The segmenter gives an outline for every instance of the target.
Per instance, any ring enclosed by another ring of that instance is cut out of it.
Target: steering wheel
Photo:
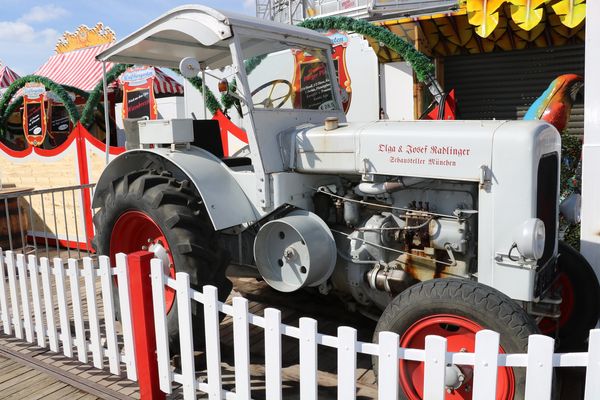
[[[265,99],[258,103],[254,103],[254,106],[261,106],[264,108],[281,108],[286,102],[290,97],[292,93],[292,84],[288,81],[284,79],[276,79],[265,83],[261,85],[251,92],[251,96],[253,96],[266,88],[270,88],[269,94]],[[276,98],[272,98],[272,96],[276,86],[280,84],[288,86],[288,90],[286,94],[282,96]],[[278,104],[274,106],[274,103],[281,100]]]

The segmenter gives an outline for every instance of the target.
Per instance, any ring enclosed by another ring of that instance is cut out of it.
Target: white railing
[[[443,400],[446,394],[445,379],[446,365],[452,364],[473,366],[473,399],[488,400],[496,397],[496,383],[498,367],[526,368],[525,400],[543,400],[551,398],[553,367],[587,367],[585,394],[585,400],[600,399],[600,330],[591,330],[588,353],[554,354],[554,339],[541,335],[530,335],[527,354],[498,354],[500,337],[496,332],[485,330],[476,333],[475,353],[447,352],[447,339],[437,336],[426,337],[425,349],[399,348],[399,335],[389,332],[380,332],[378,344],[358,341],[356,329],[342,326],[337,329],[337,337],[318,333],[316,319],[300,318],[298,327],[281,324],[281,311],[271,308],[264,309],[264,318],[248,313],[248,300],[234,296],[232,306],[218,301],[217,288],[205,286],[202,293],[191,289],[189,275],[177,272],[175,280],[166,276],[160,260],[152,259],[151,270],[160,390],[171,394],[173,381],[182,384],[184,399],[195,399],[198,391],[207,393],[210,399],[250,399],[249,325],[254,325],[264,329],[265,352],[265,374],[266,398],[270,400],[282,399],[282,338],[286,336],[299,340],[300,370],[300,398],[317,400],[318,346],[337,348],[338,399],[356,399],[357,355],[364,354],[378,357],[378,399],[397,400],[398,394],[399,359],[424,362],[424,398],[428,400]],[[235,391],[227,391],[222,386],[219,323],[219,312],[231,316],[233,321],[235,376]],[[164,292],[165,285],[176,290],[180,336],[181,373],[174,373],[170,367]],[[204,310],[206,341],[206,379],[197,380],[193,352],[191,309],[192,302],[202,303]]]
[[[175,280],[166,276],[160,260],[150,260],[148,252],[144,257],[119,254],[116,258],[116,268],[110,268],[108,257],[99,257],[98,263],[87,257],[83,261],[40,258],[0,251],[0,316],[3,333],[26,341],[101,368],[108,364],[111,373],[118,375],[125,369],[128,379],[139,380],[140,386],[157,382],[161,391],[168,394],[174,391],[174,383],[179,383],[185,399],[195,399],[199,391],[206,393],[210,399],[250,399],[252,391],[250,371],[250,326],[263,328],[265,344],[264,365],[265,397],[270,400],[283,399],[282,343],[284,336],[298,340],[300,398],[316,400],[318,392],[318,371],[319,345],[337,350],[337,397],[344,400],[356,398],[357,380],[357,357],[361,355],[376,356],[378,365],[378,399],[398,399],[399,359],[424,362],[424,397],[428,400],[445,399],[446,364],[473,365],[473,400],[495,398],[498,367],[526,368],[525,400],[550,400],[554,368],[571,367],[586,367],[585,400],[600,399],[600,330],[591,330],[588,353],[554,354],[554,339],[540,335],[531,335],[527,354],[498,354],[499,334],[485,330],[477,333],[474,353],[448,352],[446,339],[435,336],[426,337],[425,349],[400,348],[398,334],[382,331],[376,343],[357,341],[357,330],[349,327],[339,327],[335,336],[318,333],[316,319],[300,318],[298,327],[282,324],[280,310],[266,308],[262,317],[248,312],[248,300],[235,296],[231,305],[219,302],[216,288],[206,285],[201,292],[191,289],[189,275],[177,272]],[[165,308],[165,284],[176,291],[180,339],[180,369],[171,368]],[[220,353],[219,312],[231,316],[233,322],[234,384],[224,386]],[[206,373],[198,374],[194,358],[191,313],[193,302],[201,303],[204,309],[206,349]],[[120,301],[121,329],[116,322],[112,290],[116,279]],[[149,375],[148,361],[157,363],[158,377]],[[138,313],[140,303],[150,309],[151,324],[146,313]],[[154,333],[156,340],[156,357],[149,339]]]
[[[128,290],[127,259],[124,254],[117,257],[117,268],[111,268],[107,257],[100,257],[97,266],[90,257],[79,261],[71,258],[67,262],[59,258],[49,259],[44,257],[39,259],[33,255],[27,256],[7,251],[3,253],[0,248],[0,310],[3,333],[58,353],[62,353],[67,357],[76,357],[81,363],[88,363],[90,359],[94,367],[102,369],[107,361],[111,374],[119,375],[124,368],[129,379],[137,380]],[[113,291],[115,279],[118,284],[122,329],[117,329]]]

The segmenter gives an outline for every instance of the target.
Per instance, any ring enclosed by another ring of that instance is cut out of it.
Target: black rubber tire
[[[230,293],[233,284],[224,276],[228,260],[226,253],[219,248],[216,234],[201,199],[194,194],[187,181],[179,182],[167,172],[158,173],[150,170],[139,170],[116,179],[113,183],[104,204],[94,217],[96,232],[94,244],[98,254],[109,255],[112,230],[119,217],[126,211],[140,211],[150,217],[161,229],[165,236],[171,250],[176,272],[184,272],[189,273],[191,288],[201,291],[203,285],[212,285],[218,288],[219,300],[224,301]],[[195,349],[203,349],[204,339],[203,306],[192,300],[192,316],[194,345]],[[179,354],[179,344],[177,306],[176,301],[167,316],[170,347],[172,354]]]
[[[374,332],[374,342],[377,343],[379,332],[388,331],[398,333],[401,337],[415,323],[428,316],[439,314],[448,314],[467,318],[486,329],[491,329],[501,334],[500,344],[506,353],[527,353],[528,335],[540,333],[538,328],[533,320],[518,304],[502,293],[492,288],[473,281],[457,279],[433,279],[413,286],[403,292],[392,300],[381,316]],[[513,368],[515,380],[515,400],[524,398],[526,372],[524,368]],[[405,393],[400,393],[400,399],[406,399]],[[372,365],[377,366],[377,361],[374,357]]]
[[[559,350],[563,352],[574,351],[586,351],[588,346],[587,341],[590,329],[595,327],[600,315],[600,286],[593,268],[581,254],[567,243],[559,242],[558,250],[559,254],[558,263],[558,270],[565,275],[572,285],[574,298],[573,310],[570,317],[558,331]]]

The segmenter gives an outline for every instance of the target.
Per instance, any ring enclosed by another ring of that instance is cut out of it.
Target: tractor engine
[[[476,272],[476,184],[416,178],[391,178],[382,182],[349,183],[346,190],[340,190],[340,194],[333,192],[330,186],[320,188],[315,198],[315,212],[329,224],[336,240],[338,254],[336,267],[331,278],[333,288],[337,291],[350,294],[362,306],[374,305],[383,309],[392,298],[414,283],[435,278],[448,277],[468,278]]]

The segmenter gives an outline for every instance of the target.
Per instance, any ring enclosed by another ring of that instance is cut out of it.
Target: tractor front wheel
[[[415,285],[398,295],[385,309],[377,325],[374,336],[376,342],[380,331],[390,331],[400,335],[400,347],[424,349],[425,337],[429,335],[435,335],[447,338],[447,348],[449,352],[475,352],[475,334],[482,329],[489,329],[500,333],[500,353],[527,353],[528,335],[539,333],[535,323],[522,308],[505,295],[494,289],[472,281],[456,279],[435,279]],[[418,400],[423,399],[424,364],[420,362],[400,360],[399,369],[399,383],[403,393],[401,399]],[[496,400],[523,399],[525,384],[525,370],[501,367],[498,371]],[[450,400],[464,400],[472,398],[472,367],[455,365],[446,367],[453,370],[460,379],[446,387],[447,393],[445,399]]]
[[[176,272],[185,272],[189,274],[192,289],[201,291],[203,285],[209,284],[217,287],[220,300],[225,301],[232,287],[231,283],[225,276],[225,269],[228,261],[224,252],[219,249],[216,234],[201,199],[195,195],[186,181],[181,182],[172,177],[168,172],[158,173],[147,169],[130,173],[114,181],[103,206],[95,215],[94,222],[97,232],[94,242],[98,254],[109,255],[114,266],[116,253],[130,253],[142,250],[148,250],[163,261],[166,273],[174,278]],[[179,352],[177,307],[174,290],[165,287],[168,330],[171,350],[174,354]],[[192,300],[192,316],[194,335],[194,344],[197,349],[202,347],[204,334],[202,305]]]

